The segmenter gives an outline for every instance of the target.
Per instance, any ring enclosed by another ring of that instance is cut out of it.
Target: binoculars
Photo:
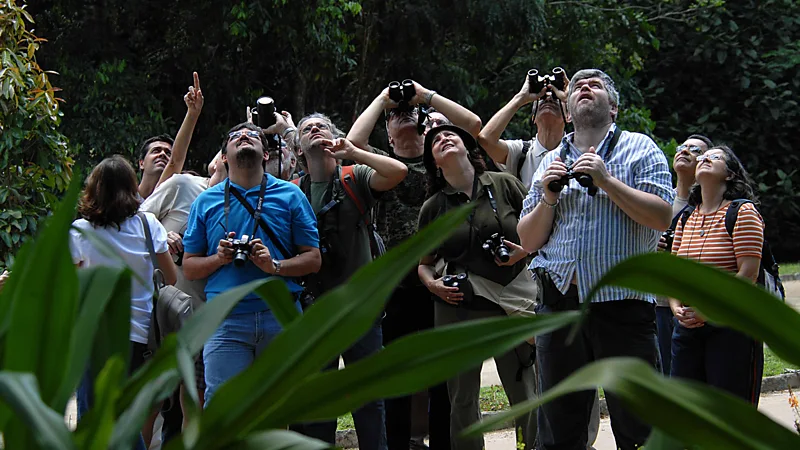
[[[588,196],[594,196],[597,192],[598,188],[594,185],[592,177],[588,174],[572,171],[572,165],[570,164],[567,170],[567,174],[561,177],[560,179],[551,181],[548,185],[548,189],[553,192],[561,192],[565,186],[569,184],[569,179],[576,179],[582,187],[588,188]]]
[[[563,90],[565,87],[565,76],[564,69],[560,67],[552,68],[552,74],[539,75],[538,69],[533,69],[529,70],[527,75],[528,79],[530,93],[539,93],[547,85],[551,85],[559,90]]]
[[[389,84],[389,98],[399,104],[397,108],[399,112],[409,112],[412,108],[409,103],[416,93],[413,81],[409,79],[406,79],[401,82],[394,81]]]
[[[444,285],[448,287],[455,287],[459,289],[459,292],[463,294],[462,301],[458,304],[467,306],[470,302],[471,303],[474,292],[470,281],[469,280],[468,273],[463,272],[453,275],[444,275],[442,279]]]

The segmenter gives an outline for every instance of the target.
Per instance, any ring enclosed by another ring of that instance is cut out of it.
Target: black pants
[[[757,406],[760,394],[764,362],[763,345],[752,338],[736,330],[707,323],[701,327],[689,329],[678,324],[676,318],[672,341],[672,376],[700,381],[729,392]]]
[[[641,358],[656,369],[658,358],[655,324],[655,305],[643,301],[630,299],[590,304],[588,317],[574,341],[568,344],[567,340],[571,326],[536,337],[537,354],[541,391],[545,392],[587,364],[603,358],[625,356]],[[538,414],[538,449],[543,450],[585,450],[587,443],[587,431],[595,390],[589,390],[563,396],[540,407]],[[640,421],[624,407],[617,396],[606,389],[605,393],[611,420],[611,424],[617,447],[623,450],[633,449],[644,444],[650,433],[650,426]],[[545,298],[538,312],[547,313],[580,309],[577,288],[573,285],[565,296],[552,287],[543,291],[554,298]]]
[[[422,285],[412,287],[399,287],[394,291],[386,309],[386,314],[382,324],[384,346],[399,338],[417,331],[434,328],[434,304],[429,291]],[[428,417],[430,440],[430,448],[434,450],[450,450],[450,405],[446,382],[439,385],[429,388],[429,410]],[[405,396],[386,400],[386,431],[389,450],[408,450],[411,438],[412,396]]]

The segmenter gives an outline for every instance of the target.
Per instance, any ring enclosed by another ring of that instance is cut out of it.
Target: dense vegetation
[[[50,40],[36,53],[43,67],[60,72],[53,82],[63,89],[61,132],[68,137],[76,162],[85,169],[109,153],[133,154],[138,143],[146,136],[166,132],[175,133],[185,110],[181,99],[194,71],[200,72],[206,103],[195,133],[189,164],[197,170],[218,148],[224,130],[245,119],[244,107],[263,94],[274,96],[279,107],[297,116],[316,110],[327,112],[345,130],[388,81],[410,77],[473,109],[485,122],[520,88],[526,70],[533,67],[547,70],[558,64],[570,72],[591,66],[603,68],[615,78],[622,94],[622,126],[651,134],[668,154],[684,136],[696,131],[732,145],[759,182],[768,232],[781,259],[799,259],[800,243],[791,237],[800,233],[800,202],[793,186],[800,182],[794,132],[800,124],[797,105],[800,82],[800,4],[791,0],[725,2],[721,0],[632,1],[603,0],[542,2],[533,0],[401,1],[354,0],[199,2],[168,0],[159,2],[44,0],[30,4],[36,34]],[[530,128],[522,111],[506,136],[529,136]],[[385,146],[385,134],[377,130],[374,143]]]

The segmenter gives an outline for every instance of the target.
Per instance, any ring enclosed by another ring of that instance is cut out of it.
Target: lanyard
[[[262,179],[256,208],[252,215],[254,222],[253,227],[253,231],[250,238],[253,239],[258,228],[258,222],[261,212],[266,186],[267,179],[265,175]],[[225,224],[226,234],[230,231],[228,219],[229,219],[230,203],[230,180],[229,177],[226,181],[224,197],[224,208]],[[241,238],[241,235],[236,237]]]

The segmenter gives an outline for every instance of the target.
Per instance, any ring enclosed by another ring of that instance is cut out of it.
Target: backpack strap
[[[728,208],[726,212],[725,221],[725,226],[728,233],[731,238],[733,237],[733,233],[736,222],[738,218],[738,212],[740,208],[743,204],[750,203],[754,203],[750,200],[746,199],[738,199],[732,201]]]
[[[532,141],[524,141],[523,144],[521,153],[518,159],[516,174],[517,178],[521,180],[521,170],[524,163],[526,159],[527,154],[530,149]]]
[[[676,214],[674,216],[671,223],[669,228],[674,231],[677,227],[679,219],[684,227],[687,219],[688,219],[688,215],[691,214],[691,210],[684,218],[684,214],[687,209],[691,208],[692,210],[695,209],[687,204]]]
[[[688,205],[682,209],[680,213],[676,217],[680,217],[681,226],[684,228],[689,217],[693,212],[696,208],[693,206]]]
[[[350,197],[362,216],[365,224],[369,225],[370,221],[363,201],[361,201],[356,193],[355,187],[354,166],[350,165],[341,167],[340,174],[340,180],[343,188],[348,197]]]

